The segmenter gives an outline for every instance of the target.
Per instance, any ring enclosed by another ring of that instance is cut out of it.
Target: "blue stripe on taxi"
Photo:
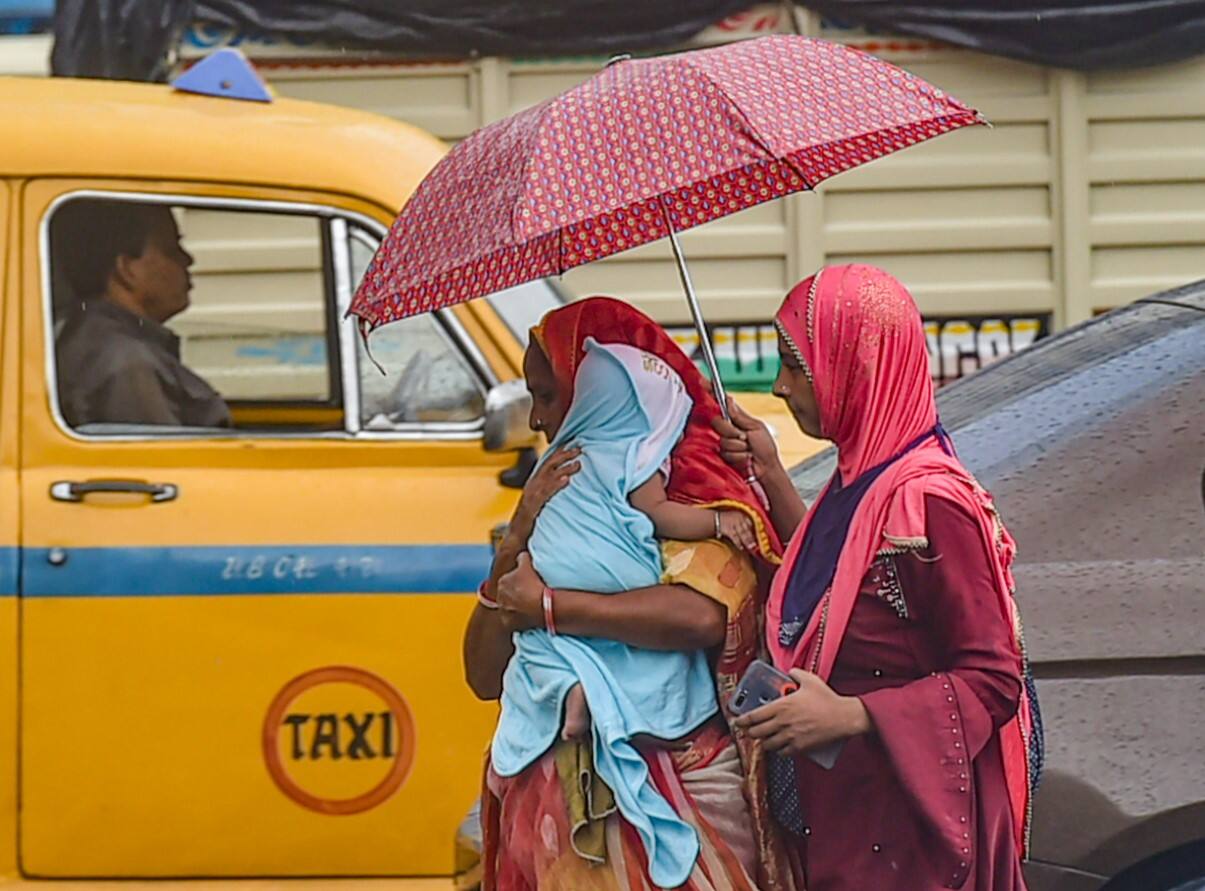
[[[19,549],[14,547],[0,547],[0,597],[16,595],[18,587],[19,557]]]
[[[489,545],[447,545],[390,546],[138,547],[124,548],[26,549],[21,592],[26,597],[73,597],[214,596],[275,594],[368,594],[464,593],[474,591],[489,570],[492,557]],[[18,591],[14,548],[0,550],[0,595],[11,595]]]

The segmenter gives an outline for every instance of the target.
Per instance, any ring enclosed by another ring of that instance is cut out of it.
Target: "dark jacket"
[[[139,317],[105,299],[87,301],[68,320],[56,341],[59,401],[64,418],[72,428],[92,424],[129,424],[224,428],[232,425],[229,410],[217,391],[180,361],[179,338],[161,324]]]

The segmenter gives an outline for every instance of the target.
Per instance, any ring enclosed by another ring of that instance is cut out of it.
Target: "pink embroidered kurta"
[[[796,765],[805,834],[796,847],[808,891],[927,891],[952,887],[972,891],[1023,891],[1024,885],[997,730],[1016,713],[1023,686],[1010,626],[1002,620],[991,565],[979,528],[969,514],[947,499],[926,497],[927,549],[877,559],[864,579],[829,680],[839,693],[859,696],[870,713],[876,733],[848,741],[833,769],[824,770],[803,757]]]

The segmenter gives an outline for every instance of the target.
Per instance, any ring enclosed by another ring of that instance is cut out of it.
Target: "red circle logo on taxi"
[[[344,666],[332,666],[311,670],[291,680],[273,699],[264,721],[262,735],[263,757],[273,781],[285,795],[305,808],[328,815],[349,815],[372,809],[390,798],[403,785],[412,766],[415,752],[414,718],[400,693],[383,678],[362,669]]]

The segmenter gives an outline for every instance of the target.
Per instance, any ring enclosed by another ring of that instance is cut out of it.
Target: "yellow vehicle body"
[[[59,200],[83,190],[197,201],[226,200],[312,208],[385,227],[446,147],[421,130],[356,112],[285,99],[265,105],[174,93],[164,86],[0,78],[0,320],[0,714],[0,877],[69,879],[351,877],[447,877],[454,872],[454,831],[479,791],[482,760],[497,708],[474,700],[463,680],[459,649],[476,582],[488,567],[490,530],[509,516],[518,494],[498,481],[515,456],[486,452],[477,438],[381,438],[356,433],[108,439],[75,435],[58,417],[51,380],[44,220]],[[454,309],[455,320],[494,379],[503,382],[520,374],[522,345],[489,305],[480,301]],[[170,504],[112,494],[69,503],[49,496],[55,482],[91,479],[170,481],[180,493]],[[810,442],[790,439],[783,450],[791,460],[815,450]]]

